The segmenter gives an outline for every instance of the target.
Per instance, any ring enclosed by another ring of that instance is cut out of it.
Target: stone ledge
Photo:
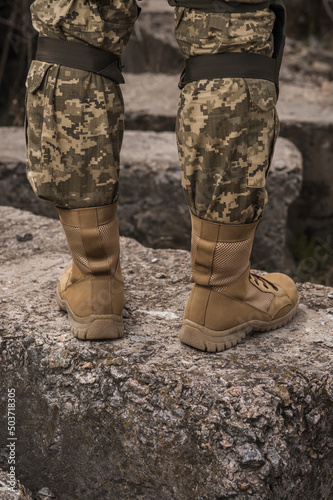
[[[177,74],[181,72],[184,62],[174,35],[174,20],[173,9],[168,5],[167,1],[153,0],[144,0],[138,4],[142,7],[142,11],[138,20],[135,24],[133,31],[128,44],[122,57],[122,62],[126,71],[130,71],[134,73],[140,73],[143,71],[148,71]]]
[[[189,276],[190,260],[187,251],[147,249],[129,238],[121,241],[122,261],[126,286],[125,337],[115,342],[83,342],[71,337],[65,315],[57,310],[55,295],[56,279],[70,259],[59,222],[8,207],[0,207],[1,261],[1,381],[0,443],[7,442],[5,414],[7,386],[17,390],[17,476],[34,493],[47,486],[59,500],[89,499],[122,500],[188,499],[291,500],[331,500],[333,492],[332,470],[333,464],[333,384],[332,373],[333,351],[333,290],[319,285],[301,284],[301,305],[298,315],[290,325],[275,332],[249,335],[237,348],[213,355],[193,350],[180,344],[177,338],[185,303],[191,287]],[[33,240],[19,243],[15,235],[30,232]],[[0,467],[6,466],[6,450],[1,444]]]
[[[8,473],[4,471],[0,467],[0,500],[33,500],[32,497],[31,492],[24,487],[17,479],[13,479],[13,476]],[[44,500],[43,498],[39,500]]]

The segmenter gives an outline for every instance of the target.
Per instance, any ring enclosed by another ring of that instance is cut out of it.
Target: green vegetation
[[[317,236],[309,235],[304,231],[295,238],[293,246],[293,252],[297,263],[297,267],[293,277],[297,282],[304,282],[308,281],[314,283],[318,283],[327,286],[333,286],[333,242],[331,237],[329,236],[325,239]]]

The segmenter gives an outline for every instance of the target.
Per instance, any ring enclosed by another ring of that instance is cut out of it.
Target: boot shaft
[[[124,304],[124,287],[120,265],[119,235],[117,219],[117,206],[114,204],[106,206],[72,210],[58,208],[60,219],[64,229],[73,261],[60,277],[58,284],[58,302],[61,308],[67,310],[73,333],[80,338],[117,338],[122,336],[123,326],[121,317]]]
[[[249,224],[235,225],[230,225],[207,221],[199,218],[191,214],[192,220],[192,248],[191,252],[192,270],[192,280],[199,285],[212,287],[218,291],[223,291],[234,283],[245,273],[249,266],[250,256],[252,249],[255,231],[260,221]]]
[[[297,287],[289,277],[278,273],[265,275],[265,277],[258,276],[250,272],[250,257],[256,228],[259,222],[248,224],[230,225],[202,220],[192,215],[192,273],[194,284],[185,311],[183,326],[179,338],[186,344],[201,350],[221,351],[237,344],[253,329],[267,331],[284,325],[296,314],[298,301]]]
[[[59,216],[65,232],[68,244],[72,254],[74,263],[84,277],[112,277],[120,273],[119,258],[119,232],[117,218],[117,204],[106,206],[71,210],[58,208]]]

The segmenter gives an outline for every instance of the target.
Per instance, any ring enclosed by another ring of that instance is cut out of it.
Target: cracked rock
[[[121,258],[125,284],[126,316],[124,338],[113,341],[85,342],[71,336],[66,315],[58,309],[56,302],[57,279],[70,260],[60,222],[8,207],[0,207],[0,267],[1,320],[0,337],[1,364],[0,419],[0,467],[6,469],[8,465],[6,409],[8,388],[14,388],[16,395],[16,472],[19,479],[33,494],[25,500],[37,499],[44,490],[51,499],[50,491],[59,500],[173,500],[235,498],[239,500],[296,500],[331,500],[333,488],[333,384],[332,380],[333,350],[330,346],[333,329],[333,317],[326,311],[332,307],[331,288],[309,284],[300,284],[301,305],[294,321],[278,331],[249,334],[239,346],[215,355],[197,351],[181,344],[178,339],[185,305],[190,292],[190,256],[187,251],[145,248],[134,240],[121,237]],[[36,254],[31,241],[18,246],[14,234],[30,231],[41,250]],[[166,279],[156,279],[157,273],[165,273]]]

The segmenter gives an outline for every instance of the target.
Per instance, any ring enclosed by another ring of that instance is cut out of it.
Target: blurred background
[[[288,18],[286,50],[281,73],[281,89],[278,109],[281,121],[281,137],[288,141],[279,143],[268,186],[271,200],[266,212],[254,251],[254,266],[265,270],[284,269],[298,280],[333,285],[333,0],[286,0]],[[126,84],[123,88],[126,106],[126,135],[123,149],[120,218],[121,234],[135,238],[144,245],[159,248],[189,248],[189,222],[187,210],[181,191],[174,134],[176,110],[179,93],[177,84],[183,61],[173,34],[173,11],[164,0],[143,0],[140,4],[143,9],[123,58]],[[57,217],[54,207],[36,198],[25,178],[24,114],[25,78],[36,48],[37,36],[31,24],[29,8],[33,0],[0,0],[0,205],[10,205],[42,215]],[[147,191],[143,191],[140,180],[144,180]],[[166,214],[163,208],[167,203],[169,208]],[[137,181],[133,189],[133,174]]]

